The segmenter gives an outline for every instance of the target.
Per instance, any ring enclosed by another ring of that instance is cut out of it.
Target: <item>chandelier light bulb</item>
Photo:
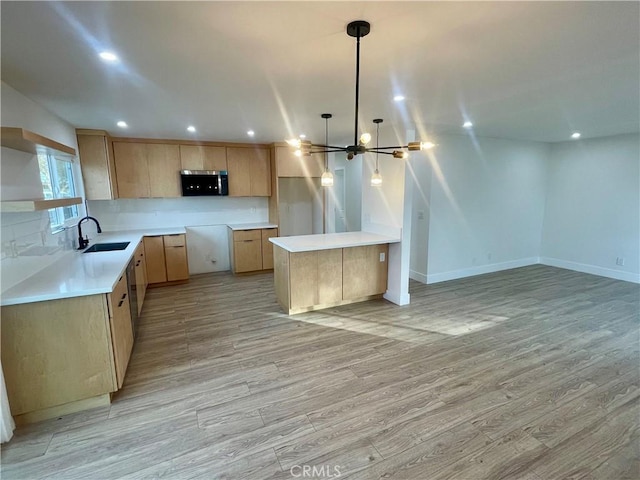
[[[371,134],[367,133],[363,133],[360,138],[360,143],[364,145],[368,144],[371,140],[372,138]]]
[[[321,186],[325,187],[329,187],[333,186],[334,182],[333,176],[331,172],[329,170],[325,170],[321,177]]]
[[[377,187],[381,186],[382,182],[382,177],[378,169],[376,169],[371,178],[371,186]]]
[[[420,149],[423,150],[431,149],[435,147],[435,144],[431,142],[427,141],[428,142],[421,142],[420,145]]]
[[[302,151],[299,149],[297,149],[294,151],[294,155],[297,157],[301,157],[302,155]]]

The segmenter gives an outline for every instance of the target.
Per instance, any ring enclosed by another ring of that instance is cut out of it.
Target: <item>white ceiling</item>
[[[581,131],[584,138],[640,131],[640,3],[634,2],[112,2],[1,2],[2,80],[78,127],[105,129],[118,136],[247,141],[246,130],[255,129],[257,142],[275,142],[304,132],[315,141],[324,141],[324,111],[335,114],[330,123],[331,143],[346,142],[353,134],[355,63],[355,40],[345,34],[346,23],[359,18],[371,22],[372,32],[362,40],[360,125],[372,131],[372,118],[383,117],[382,131],[404,137],[404,131],[416,125],[422,137],[441,132],[460,132],[465,115],[474,122],[477,135],[553,142],[567,140],[573,131]],[[118,65],[107,65],[96,56],[100,50],[113,50],[122,58]],[[130,125],[126,132],[115,127],[115,121],[123,119]],[[401,105],[391,99],[396,92],[407,96]],[[189,123],[199,128],[195,136],[184,129]]]

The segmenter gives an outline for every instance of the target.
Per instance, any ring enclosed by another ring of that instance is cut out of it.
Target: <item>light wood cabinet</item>
[[[181,168],[179,146],[172,144],[146,144],[149,181],[149,196],[163,198],[180,197],[181,193],[180,176],[179,172]]]
[[[130,308],[130,302],[128,296],[126,274],[123,274],[120,278],[112,293],[107,296],[110,320],[111,333],[117,385],[118,389],[122,387],[126,371],[133,346],[133,331]]]
[[[278,228],[272,228],[268,229],[262,229],[262,270],[269,270],[274,268],[273,249],[273,244],[269,240],[269,238],[276,237],[278,236]]]
[[[214,170],[216,171],[227,170],[226,147],[194,145],[180,145],[180,151],[181,169],[190,170]]]
[[[146,236],[143,238],[146,266],[147,280],[149,284],[162,283],[167,282],[166,271],[165,252],[163,238],[162,236]]]
[[[167,281],[174,281],[187,280],[189,277],[187,251],[185,235],[167,235],[163,237],[164,243]]]
[[[137,300],[138,316],[141,313],[148,283],[147,281],[146,266],[146,262],[144,252],[144,245],[143,240],[141,240],[134,254],[136,281],[136,290]]]
[[[277,177],[301,177],[305,178],[314,177],[321,177],[324,170],[324,158],[323,154],[314,154],[310,156],[304,156],[298,157],[294,155],[294,151],[291,147],[279,146],[275,146],[276,167]]]
[[[179,146],[174,144],[151,144],[132,142],[120,142],[114,141],[113,145],[119,198],[180,197],[181,193],[179,172],[181,168]]]
[[[229,176],[229,196],[271,196],[271,177],[270,154],[269,150],[264,148],[238,147],[226,147],[227,164],[227,168]]]
[[[321,309],[333,306],[357,302],[381,296],[387,289],[388,259],[388,244],[350,247],[338,249],[317,250],[302,252],[290,252],[278,246],[274,246],[274,280],[276,296],[280,305],[287,314],[292,314]]]
[[[189,276],[186,237],[184,234],[156,236],[144,236],[144,247],[146,258],[147,279],[149,284],[153,284],[170,282],[188,280]]]
[[[387,286],[387,268],[388,244],[382,244],[380,245],[373,245],[345,248],[343,254],[343,298],[360,298],[385,293]]]
[[[139,143],[119,142],[113,142],[114,155],[119,198],[147,198],[150,196],[149,173],[147,151],[146,144]]]
[[[242,273],[266,270],[273,268],[273,250],[269,238],[278,236],[278,228],[242,230],[233,230],[229,227],[229,240],[231,268],[234,273]]]
[[[109,137],[106,132],[94,130],[76,130],[80,164],[84,183],[85,197],[89,200],[105,200],[118,198],[115,167],[113,155],[113,148]]]

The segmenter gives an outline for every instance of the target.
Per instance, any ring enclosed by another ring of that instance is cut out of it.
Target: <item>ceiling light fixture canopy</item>
[[[355,102],[354,129],[353,144],[345,147],[328,145],[328,140],[323,144],[314,144],[309,141],[298,139],[287,140],[287,143],[296,149],[295,155],[300,156],[309,156],[313,153],[321,153],[342,152],[346,153],[347,160],[352,160],[354,156],[370,152],[373,153],[390,155],[396,158],[408,158],[408,153],[406,150],[412,151],[432,148],[436,145],[430,142],[412,142],[407,145],[380,147],[366,147],[372,138],[370,134],[365,132],[359,138],[358,133],[358,119],[359,103],[360,81],[360,39],[369,34],[371,27],[368,21],[360,20],[349,22],[346,29],[347,34],[351,37],[356,38],[356,69]]]

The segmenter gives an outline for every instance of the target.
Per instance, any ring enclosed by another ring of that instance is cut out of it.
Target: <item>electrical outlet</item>
[[[364,216],[364,222],[368,222],[367,223],[371,222],[371,215],[369,213],[365,213]]]
[[[256,207],[251,207],[251,213],[254,214],[256,213]]]
[[[492,253],[487,253],[487,260],[489,260],[489,262],[492,258]]]
[[[616,265],[619,266],[624,266],[625,264],[625,258],[621,257],[617,257],[616,260]]]
[[[381,252],[379,255],[380,260],[379,261],[381,262],[385,262],[386,256],[385,252]]]
[[[425,217],[424,212],[425,211],[418,211],[418,212],[417,216],[418,220],[424,220]]]
[[[476,265],[477,261],[477,259],[478,258],[474,257],[472,259],[472,265]]]

